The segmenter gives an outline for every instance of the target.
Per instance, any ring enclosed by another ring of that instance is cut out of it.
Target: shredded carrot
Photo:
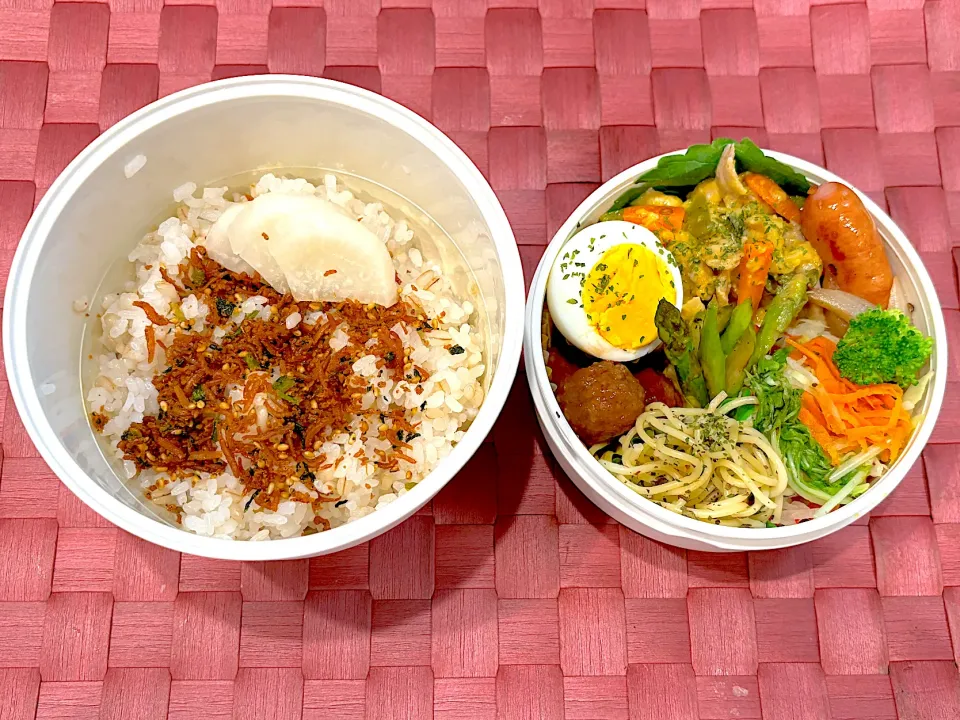
[[[803,344],[788,336],[785,341],[794,351],[791,356],[802,361],[817,378],[817,384],[802,395],[799,418],[822,447],[835,466],[851,453],[857,453],[874,446],[882,446],[880,459],[885,462],[893,462],[905,447],[913,428],[911,417],[903,406],[903,390],[896,384],[883,384],[860,386],[842,377],[832,359],[837,345],[821,336]]]
[[[147,325],[144,329],[148,355],[147,359],[148,363],[152,363],[154,359],[157,342],[153,325]]]
[[[144,301],[136,301],[131,303],[136,307],[140,308],[147,316],[150,321],[156,325],[167,325],[171,322],[161,315],[148,303]]]

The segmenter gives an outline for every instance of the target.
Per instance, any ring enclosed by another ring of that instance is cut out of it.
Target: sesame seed
[[[167,402],[165,401],[161,401],[159,405],[160,405],[161,410],[165,412],[168,410],[169,406]]]
[[[281,443],[276,446],[278,451],[286,451],[289,449],[289,445],[285,443]]]
[[[201,400],[196,403],[196,407],[200,409],[203,409],[205,406],[205,402]]]
[[[228,403],[224,402],[220,402],[219,404],[219,408],[223,410],[225,410],[229,409],[229,407]]]
[[[268,495],[272,493],[275,487],[275,485],[272,481],[267,488],[267,493]]]

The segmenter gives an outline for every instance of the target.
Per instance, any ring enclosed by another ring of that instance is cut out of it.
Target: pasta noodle
[[[723,392],[706,408],[672,408],[660,402],[648,404],[633,428],[612,444],[593,446],[591,451],[605,469],[638,494],[674,512],[716,524],[745,527],[760,527],[780,521],[788,484],[787,470],[779,454],[766,438],[748,422],[741,422],[727,415],[738,407],[757,403],[756,397],[745,397],[728,400]]]

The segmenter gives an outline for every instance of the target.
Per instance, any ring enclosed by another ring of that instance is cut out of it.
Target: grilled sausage
[[[824,273],[834,279],[840,289],[858,296],[872,303],[887,307],[893,280],[892,270],[884,252],[882,240],[867,209],[853,190],[841,183],[829,182],[822,185],[807,199],[801,212],[800,221],[804,235],[817,251],[824,263]]]

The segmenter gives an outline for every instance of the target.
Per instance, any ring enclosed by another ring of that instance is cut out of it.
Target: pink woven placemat
[[[616,525],[589,504],[557,469],[538,435],[522,373],[499,425],[473,461],[426,510],[373,543],[330,557],[265,565],[213,562],[154,548],[106,524],[62,488],[26,438],[5,384],[0,487],[0,718],[408,719],[717,719],[947,720],[960,717],[960,392],[953,382],[933,442],[898,492],[867,519],[813,545],[771,553],[715,555],[668,549]],[[945,0],[812,4],[805,0],[506,0],[264,0],[113,0],[110,4],[0,0],[0,267],[6,269],[32,207],[65,164],[103,129],[158,96],[213,78],[264,71],[319,74],[376,89],[430,118],[464,148],[487,175],[512,219],[529,279],[549,235],[599,181],[648,156],[718,135],[743,136],[825,165],[863,188],[892,213],[924,256],[944,305],[951,339],[960,341],[955,232],[960,224],[960,3]]]

